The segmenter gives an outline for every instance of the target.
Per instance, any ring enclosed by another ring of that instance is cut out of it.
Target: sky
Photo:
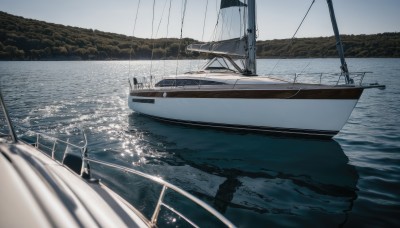
[[[182,0],[171,0],[170,22],[168,27],[168,12],[170,0],[156,0],[154,21],[153,16],[153,0],[140,0],[139,10],[135,30],[133,30],[136,12],[139,0],[0,0],[0,11],[23,17],[59,24],[86,28],[144,38],[180,37],[182,10]],[[333,0],[334,7],[339,28],[341,34],[371,34],[387,32],[400,32],[400,0]],[[257,0],[257,9],[258,40],[284,39],[292,37],[310,5],[313,0]],[[183,36],[205,41],[210,40],[216,21],[219,4],[219,0],[187,0],[186,13],[182,32]],[[316,0],[308,16],[295,37],[316,37],[333,35],[326,0]]]

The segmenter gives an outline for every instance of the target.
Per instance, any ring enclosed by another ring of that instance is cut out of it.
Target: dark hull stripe
[[[140,113],[142,115],[148,116],[148,117],[159,120],[177,124],[181,124],[194,126],[201,127],[207,127],[223,129],[228,130],[237,130],[235,131],[243,130],[252,132],[256,132],[268,134],[279,135],[285,135],[301,137],[305,137],[320,138],[329,139],[336,135],[339,131],[324,131],[320,130],[298,129],[285,128],[263,127],[251,126],[241,125],[237,125],[223,124],[202,122],[188,121],[166,118],[159,117],[146,114]]]
[[[241,89],[233,90],[183,90],[179,91],[163,90],[132,91],[129,95],[140,97],[157,97],[180,98],[227,98],[250,99],[353,99],[351,100],[359,99],[363,91],[363,88],[345,88],[328,89],[308,89],[270,90],[239,90]]]
[[[141,103],[149,103],[154,104],[155,102],[155,100],[153,99],[138,99],[134,98],[133,97],[132,102]]]

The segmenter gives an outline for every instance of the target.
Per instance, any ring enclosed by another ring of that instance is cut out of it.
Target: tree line
[[[181,39],[171,38],[156,39],[152,40],[93,30],[44,22],[12,15],[0,11],[0,60],[92,60],[135,59],[166,59],[207,57],[196,53],[185,52],[185,46],[199,41],[188,38]],[[257,42],[257,57],[262,58],[298,58],[321,57],[337,57],[334,37],[320,37],[318,38],[300,38],[292,40],[269,40]],[[346,57],[400,57],[400,33],[384,33],[373,35],[342,35]]]
[[[318,58],[337,57],[336,42],[335,37],[329,37],[307,38],[296,38],[292,40],[287,39],[277,40],[261,41],[257,42],[257,56],[264,58]],[[363,58],[367,57],[388,58],[400,58],[400,33],[385,33],[370,35],[341,35],[341,39],[344,47],[344,53],[346,57]]]
[[[179,53],[180,58],[196,58],[198,54],[185,52],[185,47],[189,44],[194,42],[195,40],[187,38],[180,40],[175,38],[161,39],[144,39],[90,29],[86,29],[44,22],[12,15],[0,11],[0,59],[5,60],[97,60],[124,59],[149,59],[153,57],[155,59],[172,58],[177,58]]]

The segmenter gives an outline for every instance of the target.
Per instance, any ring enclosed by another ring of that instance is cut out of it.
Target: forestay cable
[[[308,9],[306,13],[301,22],[297,28],[290,41],[288,45],[289,48],[293,43],[294,39],[296,35],[306,18],[312,7],[315,2],[315,0],[312,0],[311,4]],[[270,74],[271,74],[279,63],[281,59],[280,58],[282,54],[283,53],[280,53],[279,58],[277,62],[274,66],[270,72]]]

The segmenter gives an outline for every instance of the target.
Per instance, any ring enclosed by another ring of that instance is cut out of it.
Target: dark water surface
[[[196,195],[218,210],[239,227],[291,226],[300,227],[339,227],[400,227],[400,113],[400,59],[348,59],[349,68],[353,71],[374,71],[365,79],[370,82],[378,81],[388,86],[386,90],[371,89],[365,91],[343,130],[332,140],[323,141],[269,136],[251,133],[231,132],[174,125],[156,121],[133,112],[127,108],[128,78],[137,75],[149,75],[150,61],[120,62],[0,62],[0,81],[4,96],[20,137],[29,137],[27,129],[38,131],[62,138],[77,137],[77,128],[84,128],[88,135],[90,156],[114,162],[159,176]],[[101,172],[97,174],[102,180],[115,186],[117,190],[146,213],[150,213],[148,207],[156,201],[157,188],[123,174],[117,174],[100,166]],[[335,59],[281,60],[273,73],[304,72],[338,72],[339,61]],[[153,62],[153,74],[161,75],[175,72],[176,61]],[[270,73],[277,60],[259,60],[259,74]],[[178,71],[183,72],[200,64],[196,61],[180,61]],[[176,225],[169,214],[164,214],[165,223]],[[134,188],[128,185],[133,182],[140,186]],[[195,210],[190,210],[192,214],[198,217]],[[187,207],[183,204],[176,207]]]

